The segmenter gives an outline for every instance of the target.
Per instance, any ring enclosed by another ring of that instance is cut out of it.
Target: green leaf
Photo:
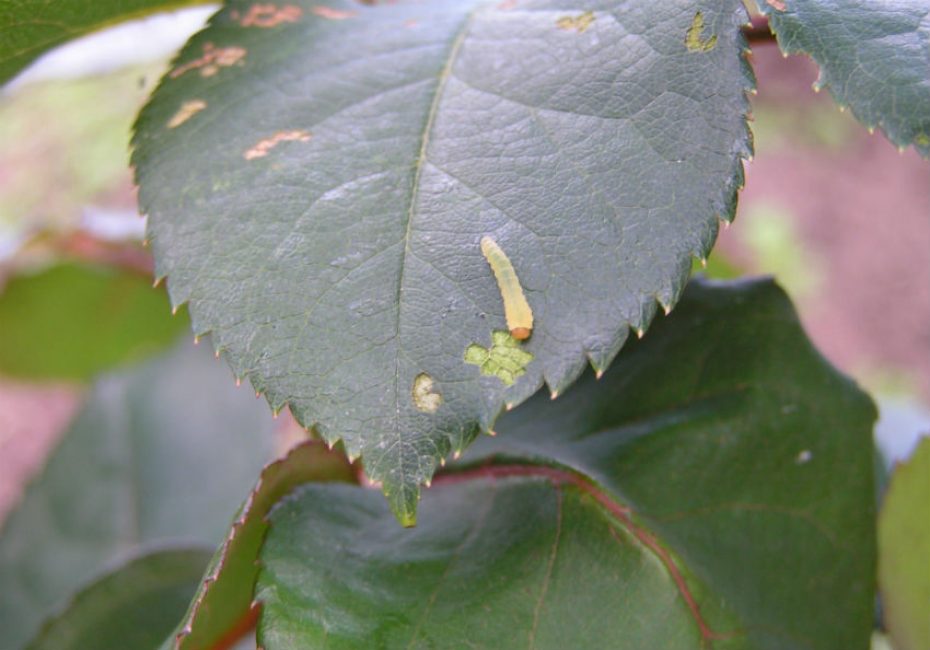
[[[67,263],[54,266],[33,275],[18,275],[10,280],[0,296],[0,373],[31,379],[57,378],[87,380],[101,371],[130,361],[139,360],[167,346],[188,328],[188,319],[183,315],[172,318],[164,292],[152,290],[151,279],[138,274],[105,267]]]
[[[57,0],[53,2],[37,2],[33,0],[5,0],[0,6],[0,84],[4,83],[47,50],[78,37],[124,21],[143,17],[153,13],[196,4],[207,4],[207,0]]]
[[[897,650],[918,650],[930,647],[930,515],[930,438],[923,438],[910,459],[897,467],[892,476],[879,519],[879,576],[885,624]]]
[[[420,525],[411,531],[398,527],[380,498],[359,487],[312,484],[299,489],[271,514],[272,525],[262,552],[257,597],[263,604],[258,637],[263,648],[583,648],[825,650],[868,648],[874,595],[875,535],[871,426],[876,414],[868,398],[825,362],[807,340],[785,295],[770,282],[720,284],[693,282],[674,315],[657,323],[647,338],[626,350],[601,381],[589,374],[555,403],[543,394],[501,419],[498,435],[475,444],[464,461],[440,474],[424,495]]]
[[[133,158],[160,277],[165,274],[174,304],[189,303],[195,332],[210,332],[239,377],[247,376],[277,410],[287,403],[302,425],[316,424],[327,441],[343,440],[351,456],[363,455],[369,476],[381,483],[401,521],[413,524],[419,489],[442,457],[461,450],[492,424],[503,405],[520,403],[546,381],[555,392],[566,388],[589,363],[605,369],[633,330],[645,330],[660,304],[671,307],[688,277],[692,256],[704,257],[716,236],[719,218],[730,219],[750,142],[744,118],[751,75],[743,58],[745,12],[739,0],[671,0],[660,4],[570,0],[511,3],[450,0],[364,4],[343,0],[294,0],[273,27],[248,22],[247,2],[234,0],[191,40],[137,121]],[[516,360],[506,374],[464,358],[472,345],[491,351],[493,332],[507,330],[499,287],[478,243],[491,236],[511,262],[536,320],[531,339],[521,345],[533,360]],[[702,48],[688,49],[698,15]],[[436,397],[418,401],[416,389],[427,386]]]
[[[214,556],[188,611],[172,636],[163,645],[164,649],[189,650],[223,647],[220,641],[228,640],[254,620],[253,591],[258,572],[257,557],[268,528],[267,515],[272,506],[296,486],[309,481],[357,481],[355,472],[342,453],[327,450],[321,443],[305,443],[292,449],[286,457],[265,467],[253,491],[241,507],[225,540]]]
[[[271,437],[272,422],[265,409],[248,391],[238,391],[229,384],[227,369],[204,350],[195,351],[188,344],[137,369],[106,378],[97,384],[85,407],[50,458],[43,473],[29,486],[19,507],[9,516],[0,532],[0,622],[5,648],[18,648],[33,635],[43,619],[112,562],[152,543],[198,543],[214,547],[221,541],[239,502],[272,452]]]
[[[80,592],[63,612],[49,621],[27,650],[114,650],[154,648],[177,621],[198,584],[198,580],[211,555],[208,549],[176,549],[152,552],[135,559],[101,578]]]
[[[913,144],[923,157],[930,157],[930,21],[926,0],[897,0],[891,3],[868,0],[760,0],[759,5],[766,15],[784,53],[808,53],[820,67],[820,76],[814,88],[827,87],[841,107],[849,107],[857,118],[869,128],[880,127],[894,145],[901,147]]]

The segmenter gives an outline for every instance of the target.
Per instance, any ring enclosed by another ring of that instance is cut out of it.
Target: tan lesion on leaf
[[[314,14],[320,17],[331,20],[343,20],[355,17],[358,14],[354,11],[343,10],[337,9],[323,5],[316,5],[311,10]]]
[[[704,18],[702,12],[698,11],[694,16],[691,24],[686,33],[685,40],[685,45],[690,52],[706,52],[712,50],[716,45],[718,36],[714,35],[704,41],[703,35],[705,24]]]
[[[203,55],[197,59],[181,65],[176,68],[168,75],[172,78],[177,78],[192,70],[199,70],[202,77],[210,77],[216,74],[221,68],[228,67],[242,63],[247,52],[245,48],[233,46],[218,48],[211,43],[206,43],[203,47]]]
[[[183,103],[179,109],[167,123],[168,128],[173,129],[183,124],[196,114],[203,110],[207,107],[207,103],[203,100],[195,99]]]
[[[312,134],[306,131],[297,129],[297,130],[280,131],[269,137],[263,139],[243,153],[243,157],[247,160],[251,160],[267,156],[271,150],[281,142],[291,141],[306,142],[312,138]]]
[[[291,23],[296,22],[301,18],[303,11],[299,6],[293,5],[278,6],[270,3],[255,4],[250,7],[244,16],[240,16],[237,11],[232,13],[233,19],[238,21],[242,27],[250,27],[271,28],[286,22]]]
[[[576,16],[563,16],[556,21],[556,26],[561,29],[568,31],[576,31],[580,34],[585,32],[597,19],[592,11],[587,11]]]
[[[475,343],[466,348],[464,355],[465,362],[472,365],[477,365],[483,375],[496,377],[507,386],[511,385],[521,376],[525,373],[526,366],[533,360],[533,355],[522,348],[518,340],[513,337],[510,332],[501,330],[492,332],[492,344],[489,349]]]
[[[766,4],[767,4],[778,11],[785,11],[787,7],[784,1],[780,0],[766,0]]]
[[[426,373],[421,373],[416,376],[413,384],[412,395],[414,404],[419,411],[427,413],[433,413],[437,411],[443,402],[442,395],[434,389],[434,382],[431,376]]]

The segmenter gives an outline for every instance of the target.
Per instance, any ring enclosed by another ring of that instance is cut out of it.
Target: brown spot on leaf
[[[572,31],[576,31],[580,34],[586,31],[596,19],[593,11],[587,11],[577,16],[566,16],[559,18],[556,22],[557,27],[564,30]]]
[[[309,132],[302,130],[291,130],[289,131],[280,131],[271,136],[260,141],[255,145],[246,151],[242,156],[247,160],[251,160],[267,156],[270,151],[281,142],[290,141],[294,141],[305,142],[310,140],[312,136]]]
[[[786,7],[785,3],[781,0],[766,0],[767,4],[778,11],[785,11]]]
[[[241,63],[246,54],[246,49],[241,47],[233,46],[222,48],[217,48],[211,43],[206,43],[203,47],[204,54],[199,58],[179,66],[168,75],[172,78],[178,78],[190,70],[199,69],[201,77],[209,77],[214,75],[223,67],[229,67]]]
[[[354,11],[341,10],[321,5],[317,5],[310,10],[316,15],[323,18],[333,20],[343,20],[351,18],[357,15]]]
[[[207,107],[207,103],[199,99],[184,102],[180,108],[169,121],[167,125],[170,129],[176,128]]]
[[[270,3],[268,4],[256,4],[251,6],[246,14],[239,22],[242,27],[253,27],[270,28],[286,22],[290,23],[297,22],[303,14],[302,9],[295,5],[278,6]]]

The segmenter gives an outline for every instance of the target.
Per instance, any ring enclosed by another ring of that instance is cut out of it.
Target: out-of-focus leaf
[[[743,271],[728,259],[719,253],[715,253],[705,260],[695,260],[692,266],[692,275],[700,275],[707,278],[718,280],[729,280],[738,278],[744,275]]]
[[[135,213],[134,198],[130,195],[131,173],[126,164],[126,135],[136,114],[151,90],[151,82],[141,83],[158,75],[164,65],[134,66],[116,73],[28,86],[3,94],[0,103],[0,167],[4,170],[0,191],[0,262],[12,257],[28,243],[34,251],[36,235],[73,233],[78,229],[100,232],[94,226],[101,211]],[[134,214],[122,221],[126,235],[130,227],[143,228],[145,222]]]
[[[44,471],[27,489],[24,498],[0,530],[0,623],[4,648],[18,648],[33,636],[41,621],[114,561],[136,553],[139,546],[157,543],[198,543],[214,547],[219,544],[241,499],[272,452],[271,421],[266,408],[247,391],[235,389],[228,381],[228,370],[207,351],[185,345],[138,368],[103,379],[96,386],[85,407],[50,458]]]
[[[263,604],[258,637],[266,650],[317,648],[598,648],[651,649],[864,650],[870,642],[876,550],[871,427],[876,414],[867,396],[830,366],[809,343],[786,296],[770,282],[719,284],[692,282],[674,315],[655,324],[647,338],[624,351],[599,383],[590,374],[559,401],[541,395],[501,419],[498,435],[475,444],[461,464],[442,472],[424,495],[418,528],[401,530],[379,497],[361,488],[331,484],[302,486],[271,514],[272,525],[262,553],[257,597]]]
[[[142,17],[157,12],[197,4],[208,4],[207,0],[56,0],[52,2],[37,2],[33,0],[4,0],[0,5],[0,84],[6,82],[45,51],[80,36],[124,21]]]
[[[930,437],[925,437],[909,460],[899,464],[892,475],[879,518],[879,575],[885,624],[896,650],[922,650],[930,647]]]
[[[465,448],[505,405],[521,402],[545,382],[556,392],[570,385],[589,364],[605,369],[633,330],[645,330],[659,306],[674,305],[690,273],[691,258],[708,254],[721,218],[730,219],[750,142],[745,120],[751,75],[743,57],[745,12],[740,0],[667,0],[660,3],[611,0],[537,0],[516,3],[452,0],[361,3],[350,0],[292,0],[284,6],[233,0],[185,48],[137,121],[133,157],[159,275],[165,275],[174,304],[189,302],[196,332],[210,331],[238,376],[248,377],[276,409],[288,402],[300,423],[314,425],[330,443],[342,438],[351,456],[361,455],[402,522],[413,523],[420,484],[429,479],[442,457]],[[487,363],[467,364],[465,350],[491,347],[494,333],[506,329],[501,293],[478,243],[485,235],[494,239],[511,261],[536,319],[523,355]],[[414,395],[426,379],[432,390],[426,403]]]
[[[141,274],[104,267],[66,263],[51,267],[33,275],[14,275],[0,294],[0,373],[30,379],[89,379],[102,370],[143,358],[167,346],[186,330],[189,324],[185,315],[172,316],[164,291],[153,290],[150,280]]]
[[[177,549],[152,552],[135,559],[99,579],[76,595],[66,609],[48,622],[29,645],[27,650],[145,650],[155,647],[182,614],[210,557],[210,549]]]
[[[251,626],[258,611],[252,609],[254,587],[258,571],[258,553],[268,528],[266,516],[273,505],[296,486],[309,481],[320,482],[334,481],[356,482],[356,473],[341,451],[329,451],[321,442],[307,443],[293,448],[286,457],[265,467],[257,484],[239,511],[223,544],[216,553],[189,609],[175,632],[163,645],[164,650],[206,650],[220,646],[220,641],[235,638],[236,632]]]
[[[759,0],[760,7],[766,15],[784,53],[808,53],[822,69],[815,88],[827,87],[841,106],[848,106],[856,117],[868,127],[882,129],[893,143],[899,146],[913,145],[925,157],[930,157],[930,14],[926,0],[896,0],[892,2],[878,2],[874,0]]]

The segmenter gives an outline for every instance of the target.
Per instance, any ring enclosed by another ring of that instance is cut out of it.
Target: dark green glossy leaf
[[[5,648],[18,648],[34,634],[42,620],[106,567],[140,547],[157,542],[200,543],[213,547],[220,542],[238,505],[272,451],[271,420],[264,407],[246,390],[236,390],[228,381],[228,370],[207,352],[186,345],[139,368],[100,381],[86,405],[49,460],[44,471],[28,488],[22,502],[0,529],[0,628]]]
[[[272,506],[296,486],[309,481],[321,482],[332,481],[356,482],[356,473],[342,452],[329,450],[320,442],[302,444],[292,449],[286,457],[265,467],[256,486],[240,509],[224,542],[214,556],[189,609],[174,634],[165,641],[163,648],[179,650],[201,650],[219,647],[221,640],[228,640],[253,622],[257,612],[252,608],[254,587],[258,571],[257,556],[268,528],[267,515]]]
[[[868,647],[874,594],[875,536],[871,426],[876,414],[868,398],[824,361],[805,337],[785,295],[770,282],[719,284],[693,282],[674,315],[657,323],[646,339],[624,351],[599,383],[590,374],[555,403],[543,394],[501,419],[498,436],[477,442],[462,462],[440,474],[424,494],[420,524],[413,530],[400,529],[378,497],[361,488],[331,485],[304,486],[272,513],[272,526],[263,550],[257,597],[264,603],[259,633],[264,648],[545,648],[863,650]]]
[[[908,461],[897,466],[892,476],[879,519],[879,580],[886,626],[897,650],[917,650],[930,647],[930,438],[924,438]]]
[[[65,610],[47,623],[34,641],[28,646],[28,650],[117,650],[154,648],[177,621],[197,586],[201,574],[210,557],[210,551],[203,549],[178,549],[152,552],[135,559],[101,578],[77,594]]]
[[[0,84],[5,83],[45,51],[80,36],[130,19],[139,18],[152,13],[195,4],[206,4],[206,0],[57,0],[53,2],[38,2],[34,0],[4,0],[0,5]]]
[[[108,268],[68,263],[55,266],[33,275],[18,275],[9,281],[0,295],[0,373],[30,379],[60,378],[85,380],[108,368],[145,357],[165,347],[187,330],[188,321],[184,313],[172,318],[165,292],[153,290],[151,280],[140,274]]]
[[[440,458],[465,448],[480,431],[491,426],[502,405],[520,403],[546,381],[555,392],[569,385],[589,363],[605,369],[632,330],[645,330],[659,305],[672,306],[689,274],[691,257],[705,257],[716,236],[719,218],[730,218],[749,146],[744,93],[751,84],[739,28],[747,18],[739,0],[671,0],[659,4],[580,0],[390,2],[371,6],[347,0],[296,0],[257,21],[248,1],[233,0],[186,48],[137,121],[133,157],[159,275],[166,275],[174,304],[189,302],[196,332],[210,331],[238,376],[248,376],[276,410],[288,402],[299,421],[317,426],[327,441],[343,440],[352,457],[360,454],[402,521],[412,524],[420,485],[432,475]],[[505,377],[494,374],[500,364],[466,363],[466,349],[492,348],[492,332],[506,330],[501,292],[478,245],[484,235],[493,238],[513,264],[536,321],[525,351]],[[427,399],[416,399],[416,387],[428,387]]]
[[[759,5],[767,15],[781,47],[786,53],[807,52],[822,69],[814,88],[827,87],[840,105],[849,107],[857,118],[870,128],[880,127],[893,143],[902,147],[912,144],[925,157],[930,157],[930,16],[926,0],[896,0],[892,2],[877,2],[873,0],[760,0]]]

